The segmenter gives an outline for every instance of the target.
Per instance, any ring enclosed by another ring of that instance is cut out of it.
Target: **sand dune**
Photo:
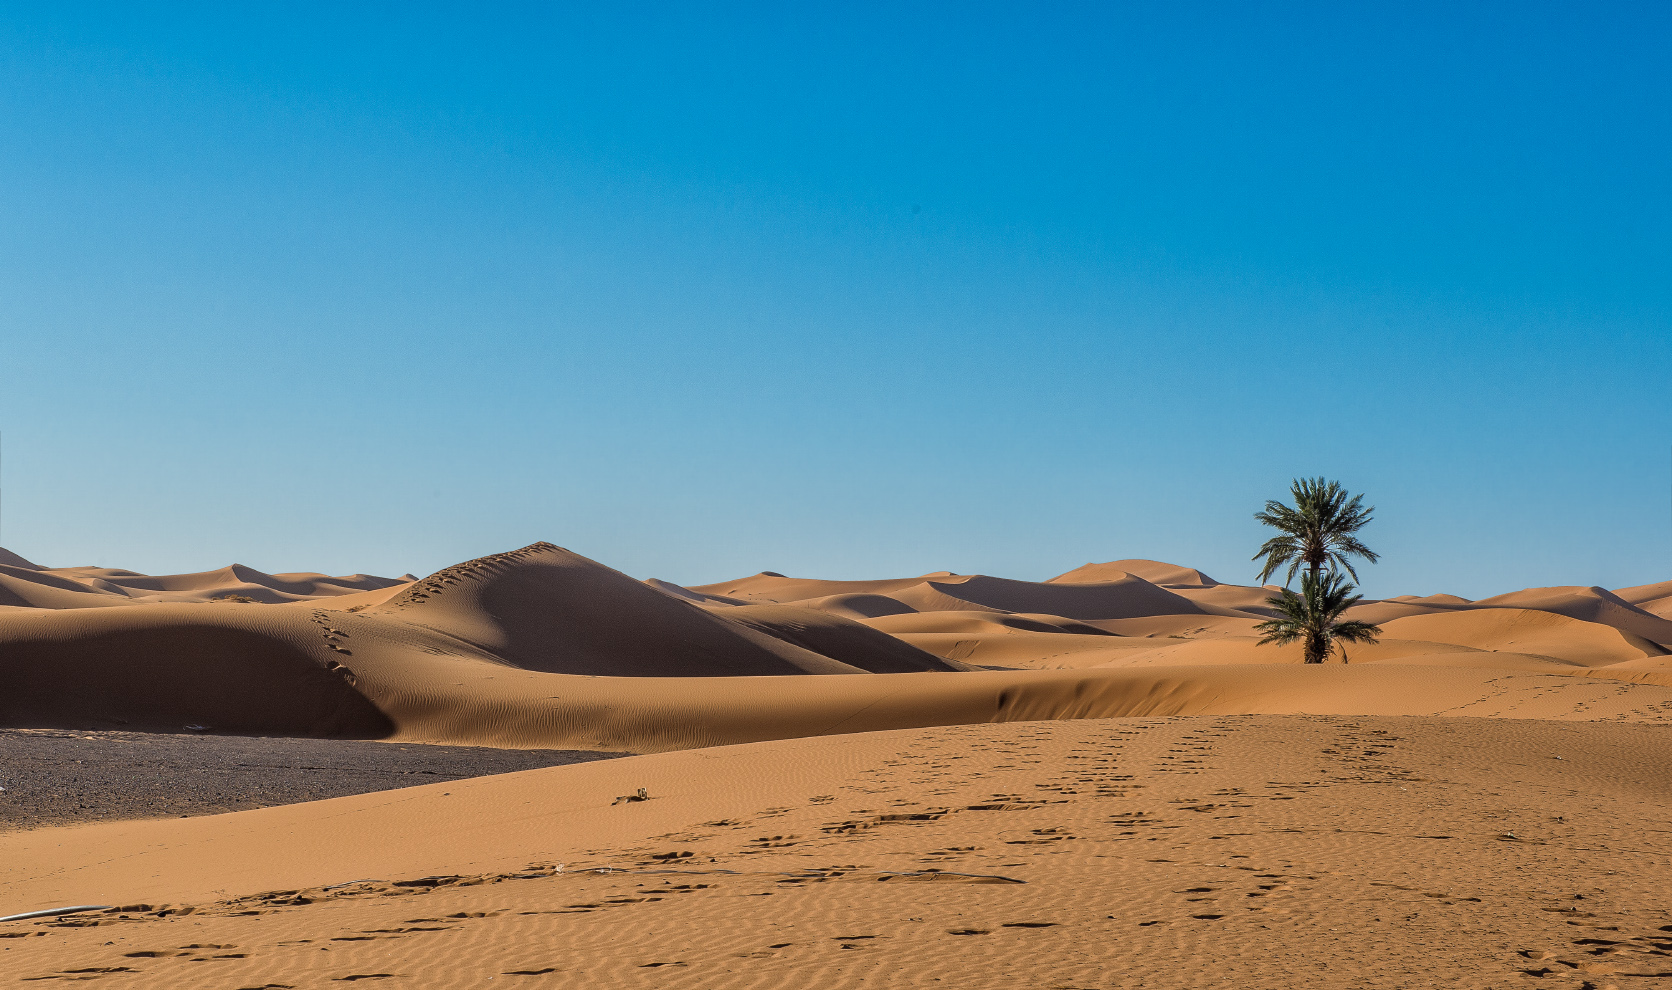
[[[1446,594],[1435,594],[1424,596],[1404,595],[1392,597],[1383,601],[1423,605],[1465,605],[1470,604],[1469,600],[1458,596]]]
[[[980,575],[944,575],[915,580],[865,582],[808,582],[772,577],[697,588],[703,595],[722,588],[747,598],[822,608],[857,617],[876,617],[904,612],[969,611],[1040,613],[1072,619],[1115,619],[1164,614],[1225,614],[1224,608],[1199,606],[1184,596],[1123,571],[1098,570],[1096,579],[1064,581],[1060,578],[1042,584]],[[789,597],[800,592],[812,592],[803,598]]]
[[[1095,665],[1108,657],[1111,651],[1146,648],[1154,644],[1143,638],[1117,636],[1089,624],[1061,618],[1019,614],[940,612],[936,613],[912,613],[869,620],[867,624],[939,657],[986,666],[1046,669]]]
[[[917,613],[919,609],[895,596],[872,594],[853,593],[819,597],[796,601],[796,605],[859,620],[902,614]],[[959,606],[953,611],[992,611],[949,600],[947,604]],[[934,608],[928,608],[930,612],[940,611]],[[926,606],[932,603],[925,601]]]
[[[0,566],[15,567],[27,570],[39,569],[38,566],[13,552],[0,546]]]
[[[1657,718],[1672,702],[1672,673],[1636,670],[1576,682],[1543,674],[1515,679],[1493,662],[1439,673],[1427,667],[1369,664],[1308,668],[1296,663],[1249,663],[1244,649],[1202,664],[1183,660],[1151,666],[809,677],[583,677],[525,670],[449,651],[443,639],[380,640],[379,619],[335,615],[328,626],[353,650],[336,669],[274,635],[264,639],[230,619],[169,642],[182,627],[164,624],[153,643],[131,624],[120,627],[122,638],[81,635],[72,650],[44,635],[20,639],[6,661],[18,687],[0,714],[8,724],[171,730],[193,724],[224,732],[373,737],[466,744],[652,752],[746,741],[946,724],[1069,718],[1276,712],[1426,714],[1465,711],[1484,716]],[[122,657],[145,656],[151,664],[113,664],[109,655],[120,641]],[[1179,644],[1194,649],[1227,647],[1220,641]],[[271,606],[211,606],[249,613]],[[158,606],[159,613],[193,606]]]
[[[127,604],[127,596],[119,591],[107,591],[54,575],[0,564],[0,606],[55,609],[91,608]]]
[[[269,574],[237,564],[211,571],[182,575],[148,576],[125,570],[96,567],[42,568],[7,552],[0,560],[0,605],[17,607],[70,608],[100,607],[141,602],[201,602],[235,596],[265,603],[306,601],[399,587],[409,579],[392,579],[363,575],[333,577],[315,573]]]
[[[693,588],[636,579],[547,543],[454,565],[422,579],[264,573],[239,566],[158,578],[105,567],[45,568],[6,554],[0,567],[0,725],[332,737],[656,754],[222,815],[0,831],[0,913],[94,902],[111,911],[0,924],[0,970],[22,980],[121,979],[131,987],[321,986],[368,980],[404,985],[979,987],[1338,986],[1511,986],[1536,978],[1599,989],[1672,971],[1665,861],[1651,839],[1672,807],[1663,728],[1672,723],[1666,587],[1530,589],[1476,602],[1440,595],[1367,602],[1355,611],[1384,624],[1382,641],[1350,648],[1350,664],[1301,665],[1297,647],[1257,646],[1268,588],[1220,583],[1192,569],[1137,559],[1087,566],[1042,583],[946,573],[873,581],[823,581],[768,574]]]
[[[913,578],[866,581],[838,581],[790,578],[775,572],[763,572],[744,579],[707,585],[692,586],[690,590],[706,596],[730,597],[756,603],[786,603],[839,595],[868,594],[885,594],[923,584],[926,580],[953,577],[949,572],[938,572]]]
[[[1195,570],[1145,560],[1086,566],[1044,583],[945,573],[876,581],[817,581],[770,574],[691,589],[639,580],[547,543],[452,566],[421,580],[262,573],[239,565],[187,575],[152,577],[110,568],[1,564],[0,668],[10,689],[0,698],[0,722],[14,726],[96,727],[390,738],[511,746],[659,750],[825,733],[990,721],[1228,712],[1435,713],[1466,708],[1497,714],[1532,710],[1493,703],[1508,676],[1561,689],[1539,718],[1593,709],[1597,678],[1630,686],[1619,715],[1647,718],[1662,687],[1665,620],[1601,589],[1535,589],[1474,603],[1435,596],[1361,605],[1385,624],[1382,644],[1350,650],[1353,673],[1299,669],[1297,648],[1257,647],[1257,613],[1191,600],[1190,594],[1264,599],[1267,589],[1219,583]]]
[[[902,673],[966,668],[918,649],[904,640],[840,615],[815,609],[788,605],[749,605],[726,610],[723,618],[816,653],[871,673]]]
[[[1119,619],[1162,614],[1189,614],[1206,610],[1181,596],[1135,576],[1127,575],[1112,580],[1090,583],[1051,585],[975,576],[932,583],[935,588],[953,597],[1005,611],[1047,614],[1073,619]]]
[[[1066,584],[1101,583],[1118,580],[1130,575],[1163,587],[1207,588],[1215,586],[1219,583],[1196,569],[1145,559],[1128,559],[1104,563],[1090,563],[1050,579],[1045,583]]]
[[[0,615],[0,675],[7,687],[0,695],[0,724],[16,727],[81,727],[179,730],[182,726],[197,725],[255,734],[379,738],[394,732],[395,724],[345,676],[336,673],[322,631],[309,614],[256,605],[164,603],[141,607],[18,610],[21,614]]]
[[[1672,643],[1672,620],[1648,612],[1601,588],[1566,587],[1529,589],[1497,596],[1472,603],[1473,608],[1511,608],[1534,609],[1567,616],[1588,622],[1609,625],[1628,634],[1662,644]]]
[[[422,579],[384,603],[368,608],[364,615],[424,629],[464,645],[479,656],[526,670],[599,676],[689,676],[855,672],[856,668],[668,595],[612,569],[549,544],[538,545],[457,565]]]
[[[1471,646],[1480,649],[1498,649],[1558,657],[1589,666],[1598,666],[1646,657],[1664,655],[1668,652],[1654,643],[1612,625],[1572,618],[1562,613],[1521,608],[1493,608],[1475,607],[1466,611],[1410,616],[1382,623],[1385,635]]]
[[[1624,601],[1642,610],[1663,618],[1672,619],[1672,580],[1617,590],[1614,594]]]
[[[359,612],[371,606],[385,603],[406,591],[413,581],[404,581],[388,587],[364,591],[352,592],[317,598],[306,598],[280,603],[283,608]]]

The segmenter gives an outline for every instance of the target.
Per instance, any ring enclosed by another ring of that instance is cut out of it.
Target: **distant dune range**
[[[772,574],[689,588],[636,579],[553,545],[542,543],[452,566],[422,579],[263,573],[239,565],[197,574],[155,577],[98,567],[46,568],[0,550],[0,725],[220,732],[651,752],[821,734],[1005,721],[1120,716],[1262,714],[1468,715],[1556,719],[1659,721],[1672,714],[1672,582],[1611,591],[1584,587],[1531,589],[1473,602],[1451,596],[1403,597],[1361,604],[1354,615],[1383,625],[1382,643],[1350,648],[1349,664],[1303,667],[1298,649],[1255,646],[1270,589],[1223,584],[1193,569],[1144,560],[1089,564],[1042,583],[946,572],[879,581],[823,581]]]
[[[1630,990],[1672,975],[1666,851],[1654,839],[1672,812],[1672,586],[1532,589],[1478,601],[1430,595],[1363,603],[1386,634],[1345,663],[1305,666],[1298,648],[1256,647],[1270,591],[1143,559],[1088,565],[1041,583],[946,572],[882,581],[820,581],[768,573],[696,588],[636,579],[544,542],[416,578],[266,574],[241,566],[165,578],[99,568],[48,569],[0,554],[0,725],[13,726],[0,770],[17,821],[48,820],[40,786],[50,772],[144,818],[0,830],[0,969],[19,981],[120,978],[124,986],[1508,987],[1528,982]],[[15,775],[29,744],[228,746],[267,774],[293,740],[168,738],[88,729],[364,738],[427,766],[427,747],[407,743],[613,751],[641,754],[280,806],[178,818],[169,802],[133,803],[133,792],[182,790],[226,802],[252,777],[237,765],[212,783],[203,762],[86,768],[79,758]]]

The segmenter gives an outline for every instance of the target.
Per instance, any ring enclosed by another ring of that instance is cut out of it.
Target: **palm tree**
[[[1283,534],[1267,541],[1252,559],[1265,561],[1259,580],[1263,583],[1287,563],[1288,571],[1284,584],[1286,588],[1302,565],[1306,566],[1315,579],[1326,566],[1333,572],[1339,568],[1358,579],[1348,557],[1357,556],[1373,563],[1380,558],[1353,535],[1372,520],[1373,507],[1362,507],[1362,495],[1351,495],[1337,482],[1320,478],[1296,479],[1290,487],[1296,504],[1291,507],[1274,500],[1267,502],[1265,510],[1255,514],[1255,520],[1279,530]]]
[[[1381,631],[1377,625],[1354,620],[1341,621],[1342,614],[1362,599],[1352,584],[1336,571],[1321,575],[1311,572],[1302,575],[1302,588],[1299,594],[1286,587],[1266,602],[1280,614],[1255,628],[1266,636],[1257,645],[1277,644],[1286,645],[1297,640],[1304,640],[1304,662],[1310,664],[1324,663],[1337,645],[1348,642],[1374,644]],[[1343,662],[1348,662],[1344,645],[1341,650]]]

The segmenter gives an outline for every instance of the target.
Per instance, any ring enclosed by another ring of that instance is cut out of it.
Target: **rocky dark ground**
[[[562,750],[512,750],[367,741],[0,728],[0,831],[93,821],[192,816],[302,802],[443,781],[611,758],[629,754]]]

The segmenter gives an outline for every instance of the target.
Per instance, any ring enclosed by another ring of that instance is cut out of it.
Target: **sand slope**
[[[818,609],[781,605],[749,605],[727,610],[722,614],[725,620],[743,625],[780,640],[872,673],[900,673],[969,668],[954,660],[946,660],[916,648],[904,640],[847,617]]]
[[[538,545],[464,563],[433,574],[364,613],[437,633],[511,666],[550,673],[629,676],[765,675],[799,673],[850,673],[858,669],[678,599],[595,562],[549,544]]]
[[[1163,587],[1203,588],[1214,587],[1219,583],[1196,569],[1145,559],[1127,559],[1104,563],[1090,563],[1047,580],[1053,584],[1072,584],[1101,583],[1120,579],[1130,575]]]
[[[1672,619],[1672,580],[1617,590],[1614,594],[1622,600],[1646,612],[1664,618]]]
[[[1270,590],[1220,583],[1194,570],[1146,560],[1087,566],[1043,583],[944,572],[901,579],[831,582],[768,574],[691,589],[639,580],[550,544],[542,543],[450,567],[420,580],[263,573],[236,565],[189,575],[151,577],[111,568],[44,568],[11,555],[0,567],[0,650],[0,724],[142,729],[386,738],[508,746],[653,751],[800,736],[978,722],[1168,714],[1279,713],[1471,714],[1549,718],[1657,718],[1672,671],[1663,639],[1672,623],[1639,607],[1658,592],[1653,585],[1622,595],[1586,588],[1535,589],[1473,603],[1441,595],[1366,603],[1359,611],[1384,623],[1384,642],[1351,650],[1348,668],[1302,669],[1296,648],[1259,647],[1255,606]],[[215,601],[230,593],[270,604]]]
[[[124,604],[170,602],[204,602],[233,595],[265,603],[293,602],[327,598],[400,587],[410,580],[360,575],[333,577],[315,573],[269,574],[237,564],[211,571],[183,575],[149,576],[125,570],[96,567],[44,568],[0,549],[0,605],[16,607],[65,608],[105,607]]]
[[[178,731],[184,726],[205,726],[248,733],[375,738],[394,732],[395,724],[345,676],[335,673],[321,629],[308,614],[250,604],[156,604],[145,607],[75,608],[52,611],[24,610],[0,617],[0,680],[0,723],[16,727],[78,726]]]
[[[1664,644],[1672,642],[1672,621],[1639,608],[1601,587],[1533,588],[1472,602],[1474,608],[1496,608],[1503,607],[1542,610],[1588,622],[1608,625],[1634,636]]]
[[[1668,652],[1662,647],[1611,624],[1576,619],[1560,612],[1515,608],[1476,608],[1466,611],[1409,616],[1385,622],[1382,627],[1386,636],[1433,641],[1490,650],[1498,649],[1558,657],[1589,666],[1599,666],[1651,656],[1664,656]]]
[[[112,911],[0,925],[0,974],[19,981],[116,980],[133,987],[471,986],[888,987],[1652,987],[1672,973],[1672,864],[1656,840],[1672,810],[1672,675],[1662,587],[1532,589],[1484,600],[1404,596],[1359,607],[1385,626],[1381,643],[1351,648],[1352,663],[1302,666],[1296,649],[1256,645],[1266,588],[1220,583],[1192,569],[1137,559],[1085,567],[1043,583],[947,573],[839,583],[769,574],[694,588],[638,579],[543,542],[410,579],[260,573],[240,566],[157,578],[109,568],[47,568],[0,556],[0,724],[344,737],[636,752],[650,755],[222,815],[0,832],[0,913],[95,902]]]

